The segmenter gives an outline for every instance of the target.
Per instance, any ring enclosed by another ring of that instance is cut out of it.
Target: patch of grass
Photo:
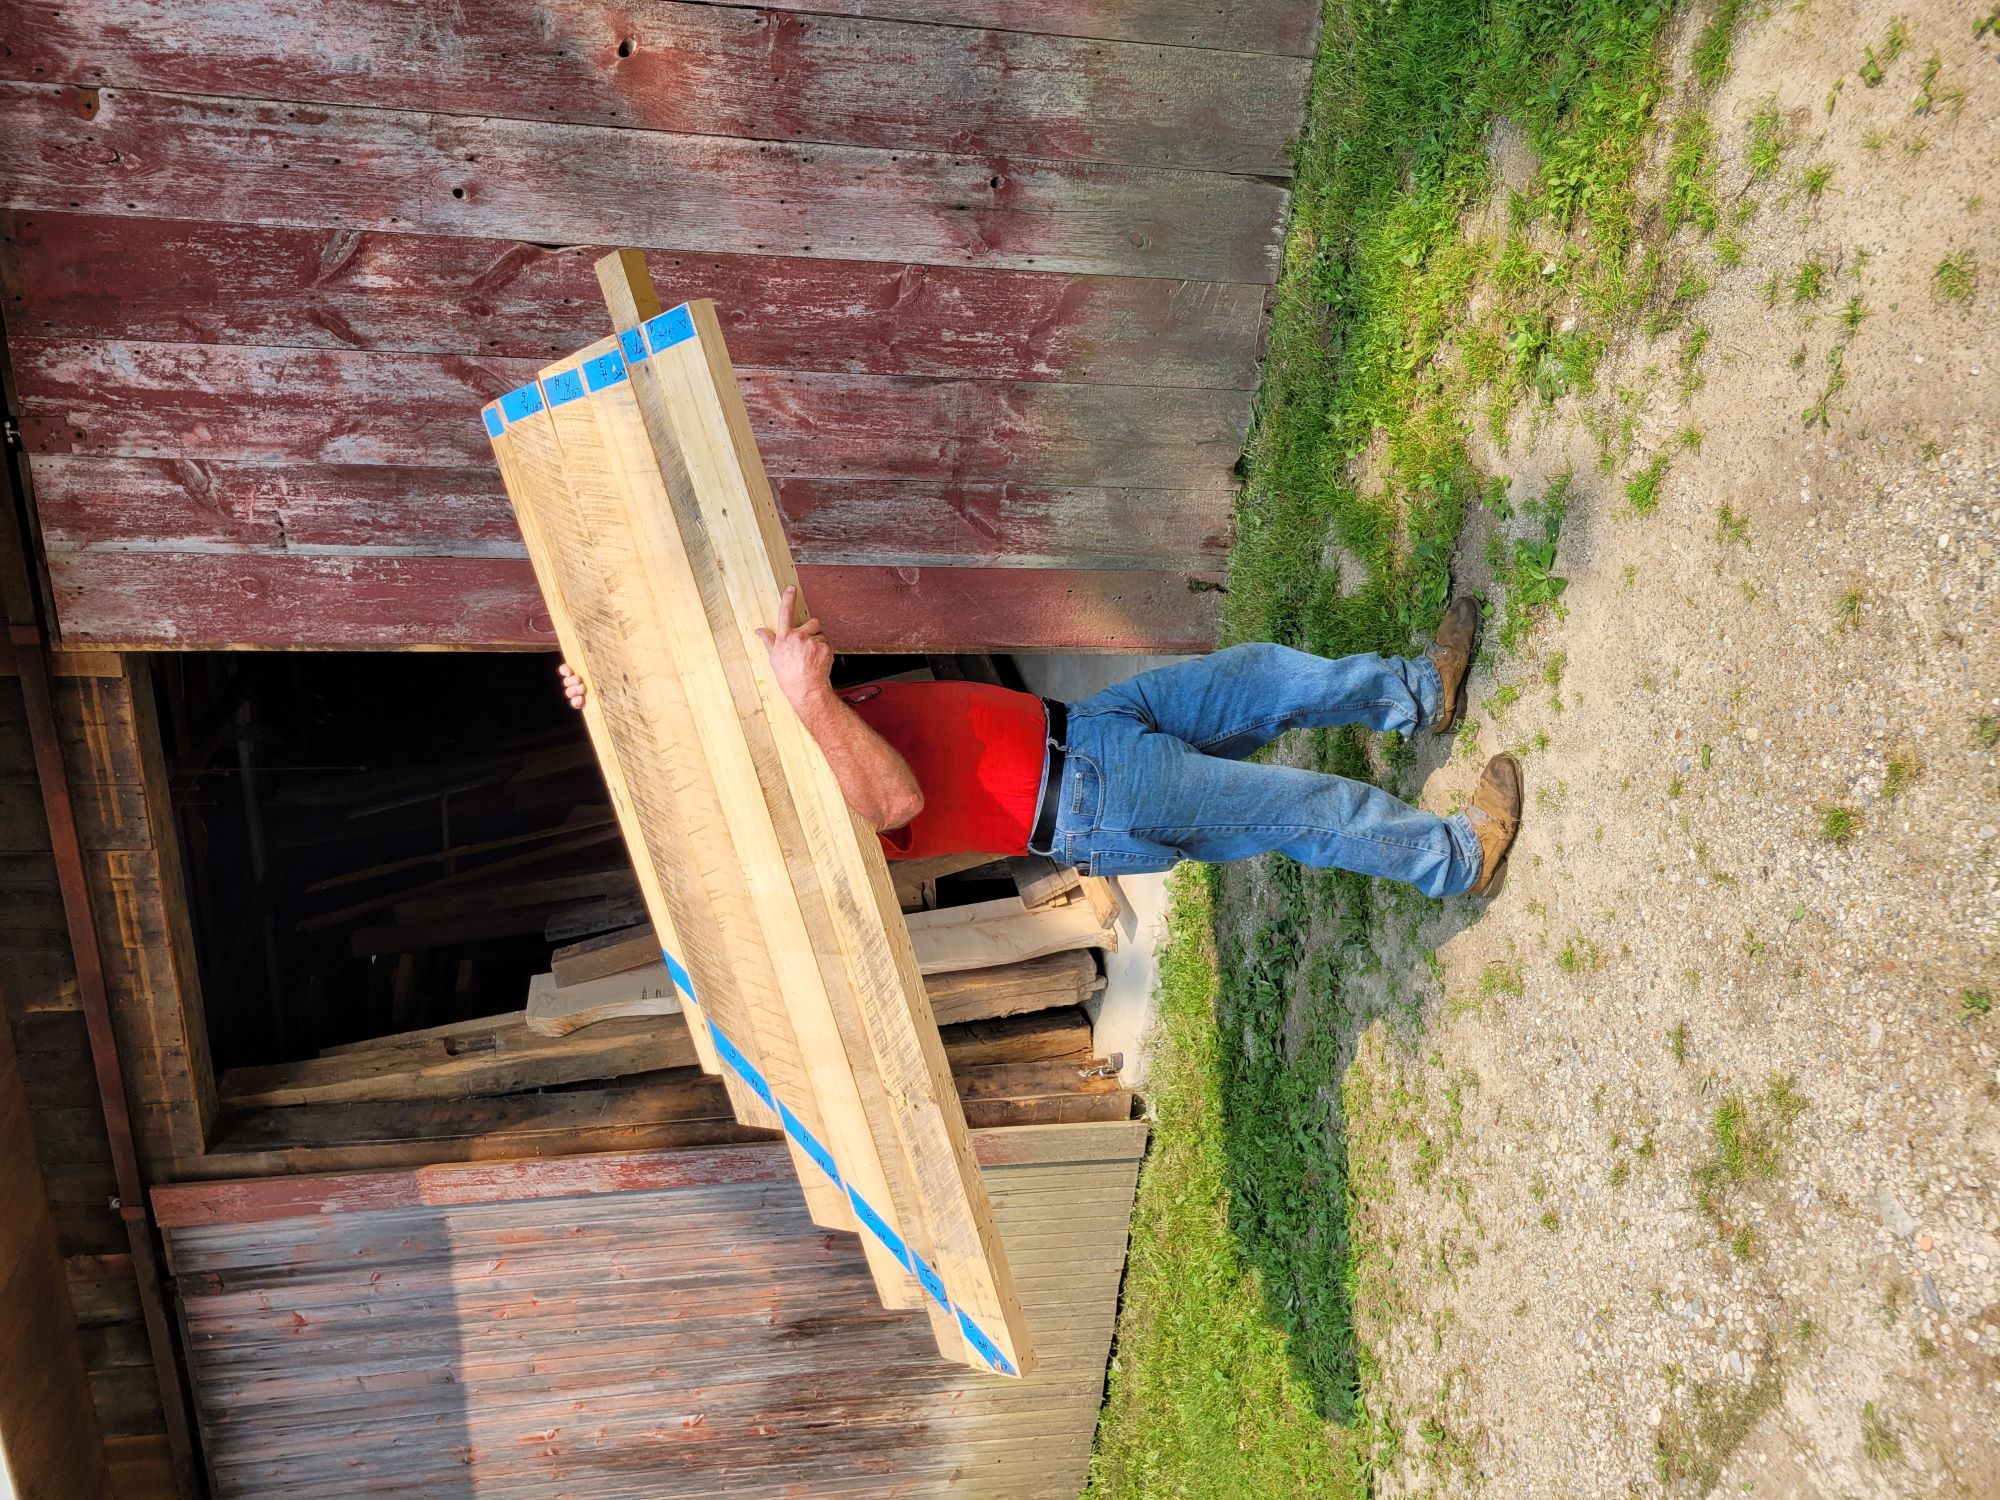
[[[1676,120],[1671,134],[1667,163],[1667,192],[1662,208],[1664,233],[1671,237],[1685,224],[1693,224],[1705,235],[1714,233],[1718,225],[1716,169],[1712,154],[1714,131],[1704,113],[1689,113]]]
[[[1839,315],[1839,321],[1844,333],[1850,337],[1857,333],[1862,322],[1873,314],[1867,309],[1865,297],[1859,293],[1849,299]]]
[[[1751,545],[1748,516],[1737,514],[1729,503],[1725,502],[1719,507],[1716,534],[1717,544],[1724,546],[1735,544],[1747,548]]]
[[[1552,1234],[1558,1232],[1561,1226],[1560,1216],[1555,1209],[1551,1208],[1545,1210],[1540,1216],[1538,1222],[1545,1231]]]
[[[2000,745],[2000,716],[1985,714],[1981,714],[1975,721],[1973,736],[1975,744],[1984,749],[1992,749]]]
[[[1664,453],[1657,455],[1624,486],[1626,499],[1634,512],[1643,515],[1650,514],[1657,508],[1659,485],[1669,465],[1669,456]]]
[[[1968,988],[1962,991],[1960,997],[1961,1019],[1968,1022],[1976,1018],[1983,1018],[1990,1015],[1992,1007],[1992,997],[1990,988]]]
[[[1753,1097],[1734,1091],[1717,1105],[1711,1116],[1709,1150],[1689,1173],[1698,1209],[1713,1222],[1733,1234],[1731,1210],[1736,1192],[1751,1182],[1776,1178],[1782,1165],[1782,1148],[1793,1126],[1807,1105],[1791,1079],[1774,1075],[1763,1092]]]
[[[1698,82],[1705,89],[1712,89],[1727,75],[1735,30],[1750,0],[1722,0],[1698,36],[1692,55],[1692,60]]]
[[[1839,597],[1836,603],[1836,621],[1841,629],[1851,631],[1859,628],[1865,603],[1865,592],[1858,588],[1850,588]]]
[[[1655,1437],[1655,1472],[1659,1482],[1680,1492],[1704,1495],[1716,1488],[1726,1467],[1764,1416],[1781,1405],[1785,1379],[1778,1363],[1767,1358],[1759,1364],[1751,1382],[1729,1379],[1693,1382],[1688,1386],[1685,1401],[1677,1401],[1666,1415]]]
[[[1881,794],[1885,800],[1895,800],[1906,794],[1915,783],[1921,773],[1921,767],[1915,756],[1907,752],[1899,752],[1892,756],[1886,768]]]
[[[1276,640],[1328,655],[1407,650],[1436,626],[1464,516],[1505,493],[1472,465],[1464,415],[1478,412],[1502,436],[1514,401],[1591,389],[1614,321],[1639,311],[1640,168],[1666,75],[1655,45],[1670,8],[1611,0],[1404,0],[1392,7],[1337,0],[1328,7],[1301,139],[1254,431],[1244,458],[1223,631],[1228,640]],[[1162,1108],[1141,1189],[1114,1368],[1091,1477],[1091,1496],[1365,1494],[1370,1469],[1408,1430],[1371,1399],[1370,1356],[1354,1329],[1394,1322],[1401,1293],[1368,1211],[1402,1176],[1386,1169],[1391,1133],[1417,1117],[1392,1096],[1394,1038],[1363,1031],[1371,1066],[1350,1059],[1364,992],[1349,979],[1380,970],[1377,945],[1401,930],[1402,908],[1385,885],[1270,858],[1174,886],[1178,922],[1253,937],[1221,943],[1187,997],[1166,1000],[1153,1064],[1181,1082]],[[1460,231],[1468,210],[1490,191],[1489,125],[1502,115],[1520,129],[1538,165],[1537,189],[1510,204],[1510,244],[1468,244]],[[1351,777],[1369,774],[1359,736],[1342,730],[1312,736],[1313,764]],[[1518,579],[1554,608],[1553,555],[1522,556]],[[1521,964],[1490,968],[1479,988],[1489,996],[1522,992]],[[1422,1010],[1391,1000],[1394,1037],[1421,1029]],[[1339,576],[1320,562],[1335,547],[1344,555]],[[1302,1031],[1292,997],[1310,995]],[[1357,483],[1354,459],[1377,454]]]
[[[1824,195],[1834,170],[1830,163],[1820,162],[1808,167],[1801,175],[1799,181],[1799,192],[1810,202],[1816,202]]]
[[[1577,933],[1566,941],[1555,960],[1558,970],[1566,975],[1595,972],[1603,968],[1605,961],[1604,951],[1597,943]]]
[[[1933,295],[1938,302],[1946,304],[1963,304],[1971,301],[1976,291],[1977,282],[1976,263],[1971,250],[1961,249],[1951,253],[1939,262],[1933,274]]]
[[[1750,138],[1746,151],[1746,161],[1753,181],[1769,176],[1776,171],[1790,142],[1774,97],[1762,104],[1752,116]]]
[[[1874,1463],[1888,1463],[1901,1456],[1902,1448],[1901,1439],[1871,1401],[1864,1403],[1861,1424],[1863,1454]]]
[[[1157,1036],[1149,1088],[1157,1124],[1138,1187],[1117,1341],[1090,1477],[1090,1495],[1111,1496],[1213,1492],[1363,1494],[1358,1465],[1341,1432],[1322,1421],[1311,1385],[1299,1374],[1286,1333],[1264,1315],[1265,1286],[1232,1232],[1224,1046],[1216,1024],[1217,982],[1210,871],[1188,867],[1174,878],[1167,945],[1162,953]]]
[[[1879,87],[1886,77],[1886,68],[1896,60],[1907,47],[1909,36],[1907,23],[1903,17],[1893,17],[1890,22],[1878,56],[1875,46],[1865,46],[1863,60],[1856,70],[1865,85],[1870,88]]]
[[[1827,265],[1816,256],[1798,264],[1788,284],[1792,302],[1796,304],[1817,302],[1825,296],[1830,273]]]
[[[1820,841],[1838,846],[1844,846],[1850,843],[1858,831],[1860,824],[1859,814],[1852,808],[1842,805],[1830,805],[1820,809],[1818,833]]]
[[[1744,248],[1742,240],[1734,234],[1725,234],[1715,241],[1715,253],[1719,265],[1726,269],[1733,269],[1741,264],[1744,254]]]
[[[1669,1054],[1677,1066],[1685,1066],[1688,1053],[1688,1029],[1685,1020],[1679,1020],[1667,1032],[1667,1045]]]

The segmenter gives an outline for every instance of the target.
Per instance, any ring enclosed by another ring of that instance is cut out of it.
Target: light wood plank
[[[607,976],[565,988],[557,984],[552,973],[532,977],[525,1015],[528,1028],[540,1035],[558,1038],[600,1021],[626,1017],[674,1015],[681,1010],[681,997],[663,963],[648,969]]]
[[[892,1142],[877,1139],[868,1106],[869,1079],[843,1065],[832,987],[848,982],[845,969],[824,959],[836,939],[810,894],[802,896],[797,875],[814,857],[797,832],[772,817],[763,788],[777,769],[764,725],[740,713],[750,671],[740,639],[717,629],[712,610],[718,591],[690,517],[676,507],[644,425],[631,381],[622,379],[591,395],[551,408],[573,494],[583,473],[603,472],[607,498],[620,507],[594,537],[593,565],[605,570],[659,640],[660,650],[646,650],[628,636],[604,664],[610,671],[674,676],[687,711],[654,736],[671,736],[689,777],[713,803],[735,870],[735,892],[763,945],[756,954],[737,953],[730,961],[754,966],[760,982],[744,987],[744,1020],[777,1095],[832,1152],[843,1176],[869,1203],[892,1203],[909,1195]],[[916,1307],[925,1299],[898,1260],[872,1236],[861,1240],[885,1307]],[[836,1183],[808,1167],[800,1181],[817,1220],[835,1228],[856,1223]],[[544,372],[543,388],[564,373],[577,380],[581,361],[572,358]],[[583,350],[581,360],[618,356],[614,339]],[[671,851],[676,858],[700,857],[691,850]],[[708,981],[696,968],[698,991]]]
[[[678,454],[685,471],[663,464],[670,492],[683,482],[704,519],[757,695],[783,760],[783,785],[765,791],[789,796],[815,855],[814,871],[836,897],[830,904],[842,935],[841,955],[852,968],[858,1014],[844,1017],[849,1059],[860,1077],[870,1065],[883,1079],[889,1112],[917,1183],[917,1208],[937,1252],[937,1268],[953,1298],[1015,1370],[1032,1367],[1032,1344],[969,1142],[963,1117],[879,841],[845,804],[833,774],[772,680],[754,631],[769,624],[781,588],[797,583],[779,513],[762,468],[712,305],[700,301],[687,308],[697,334],[638,363],[631,379],[656,455]],[[643,264],[632,253],[599,262],[601,279],[644,284]],[[629,328],[637,294],[609,299],[615,323]]]
[[[1016,897],[908,914],[910,936],[924,974],[997,966],[1066,950],[1101,948],[1116,951],[1119,942],[1115,927],[1103,923],[1090,901],[1081,900],[1029,910]]]
[[[228,1070],[217,1083],[221,1102],[236,1108],[454,1098],[514,1092],[565,1083],[690,1066],[696,1061],[685,1026],[649,1018],[612,1021],[571,1037],[549,1037],[530,1030],[523,1012],[514,1012],[501,1025],[274,1065]]]

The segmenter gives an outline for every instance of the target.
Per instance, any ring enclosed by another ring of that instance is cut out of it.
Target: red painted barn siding
[[[1284,150],[1302,107],[1314,7],[1306,0],[1260,0],[1222,12],[1173,0],[1060,7],[1018,0],[979,15],[886,0],[756,11],[686,2],[455,10],[364,0],[302,12],[212,0],[172,8],[117,0],[87,10],[34,2],[0,73],[0,286],[62,632],[74,644],[543,646],[550,638],[476,419],[481,402],[606,327],[589,264],[604,243],[646,246],[663,295],[717,300],[814,604],[849,649],[1200,648],[1212,642],[1219,571],[1282,222]]]

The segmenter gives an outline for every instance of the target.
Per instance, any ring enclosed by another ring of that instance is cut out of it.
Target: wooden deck
[[[589,265],[604,244],[642,245],[666,299],[715,299],[814,604],[847,649],[1200,648],[1212,644],[1235,461],[1247,429],[1316,17],[1311,2],[830,0],[763,7],[568,0],[533,8],[358,0],[300,11],[219,0],[84,7],[21,0],[0,72],[0,287],[62,638],[68,645],[550,646],[553,639],[486,449],[477,411],[549,358],[606,332]]]

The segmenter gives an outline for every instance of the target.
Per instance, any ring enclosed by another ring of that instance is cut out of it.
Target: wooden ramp
[[[586,1495],[595,1500],[801,1496],[1074,1500],[1085,1481],[1114,1320],[1144,1125],[1139,1121],[975,1132],[976,1154],[1042,1347],[1035,1372],[1007,1382],[937,1360],[921,1320],[880,1310],[855,1241],[802,1221],[782,1148],[760,1145],[160,1187],[154,1196],[183,1315],[214,1492],[225,1500],[346,1500],[363,1494],[452,1498]]]
[[[848,809],[831,770],[777,687],[759,638],[797,578],[711,304],[701,301],[662,312],[637,252],[607,255],[597,267],[616,334],[556,363],[485,409],[484,420],[562,648],[592,688],[584,714],[657,936],[703,1064],[721,1072],[741,1122],[781,1128],[815,1223],[858,1233],[883,1306],[925,1309],[944,1356],[1013,1376],[1032,1367],[1032,1348],[895,891],[874,833]]]

